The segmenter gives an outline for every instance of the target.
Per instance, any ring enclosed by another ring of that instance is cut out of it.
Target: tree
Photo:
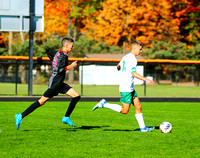
[[[186,42],[191,45],[198,43],[200,39],[200,17],[200,1],[196,0],[171,0],[172,6],[172,12],[174,13],[174,17],[179,24],[180,33],[181,33],[183,42]]]
[[[143,57],[150,59],[164,59],[183,60],[200,60],[200,44],[197,44],[189,49],[188,49],[186,44],[181,42],[180,42],[176,44],[172,44],[169,40],[169,42],[160,41],[158,42],[152,42],[153,46],[150,48],[145,49],[143,53],[142,54]],[[199,69],[197,65],[191,65],[193,66],[185,65],[175,65],[155,64],[151,64],[153,65],[148,65],[148,67],[152,72],[152,74],[154,70],[158,76],[164,76],[170,79],[170,77],[173,81],[177,81],[181,79],[180,75],[184,76],[185,80],[189,80],[188,79],[190,76],[194,82],[196,77],[197,78]],[[159,81],[159,78],[155,80]]]
[[[143,57],[150,59],[165,59],[182,60],[190,60],[188,51],[187,47],[188,46],[184,43],[171,44],[173,43],[169,41],[168,42],[164,41],[159,41],[157,42],[152,42],[152,47],[150,48],[145,49],[143,53],[142,54]]]
[[[189,49],[187,47],[186,43],[180,42],[175,44],[171,44],[173,43],[169,41],[167,42],[163,41],[159,41],[157,42],[152,42],[152,47],[150,48],[145,49],[143,53],[142,54],[143,57],[150,59],[165,59],[182,60],[200,60],[200,44],[197,44],[193,46]]]
[[[91,17],[86,18],[85,23],[84,21],[85,26],[81,33],[86,33],[90,36],[95,38],[97,41],[101,41],[107,42],[111,45],[117,45],[122,46],[124,41],[129,44],[135,39],[140,41],[146,44],[150,44],[154,40],[156,41],[160,40],[164,40],[169,41],[167,40],[175,41],[179,38],[178,34],[179,32],[177,23],[172,17],[170,10],[172,5],[166,0],[161,1],[149,0],[123,0],[119,1],[111,0],[105,0],[103,3],[103,9],[99,11]]]
[[[108,45],[108,43],[104,43],[100,42],[98,43],[93,39],[88,39],[84,36],[82,36],[75,42],[74,47],[72,51],[74,55],[75,54],[76,57],[84,57],[86,53],[87,54],[94,54],[92,53],[101,54],[118,54],[122,53],[122,51],[121,47],[111,46]]]
[[[72,38],[76,40],[78,33],[79,28],[83,27],[82,20],[84,18],[95,12],[99,9],[99,5],[101,2],[101,0],[45,0],[45,7],[44,11],[45,21],[45,34],[52,37],[56,35],[58,35],[62,37],[67,35],[67,36]]]
[[[44,7],[44,19],[45,23],[44,27],[44,33],[46,36],[50,36],[52,37],[54,35],[64,36],[67,34],[68,28],[67,30],[68,25],[69,9],[68,11],[69,5],[70,5],[68,1],[56,0],[45,0]],[[46,38],[45,36],[44,38]]]

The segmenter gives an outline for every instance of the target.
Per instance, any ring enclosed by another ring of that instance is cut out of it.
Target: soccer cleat
[[[71,121],[69,117],[64,116],[61,121],[61,122],[69,125],[69,126],[76,127],[76,125]]]
[[[156,128],[154,127],[143,127],[145,128],[140,128],[140,132],[150,132],[154,129]]]
[[[106,104],[106,100],[104,99],[102,99],[93,109],[93,111],[97,109],[98,108],[104,108],[104,104]]]
[[[22,114],[17,113],[15,116],[16,122],[16,127],[18,131],[19,129],[19,127],[22,122]]]

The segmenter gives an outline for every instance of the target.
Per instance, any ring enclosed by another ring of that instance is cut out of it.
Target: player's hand
[[[151,80],[147,79],[146,81],[149,85],[154,86],[155,84],[155,82]]]
[[[118,63],[117,67],[118,72],[121,68],[119,64]]]
[[[71,66],[74,67],[78,66],[77,65],[77,61],[73,61],[75,62],[72,62]]]

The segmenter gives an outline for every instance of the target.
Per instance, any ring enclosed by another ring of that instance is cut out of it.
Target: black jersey
[[[49,89],[56,89],[54,90],[60,89],[63,82],[64,82],[65,76],[66,66],[68,66],[68,57],[67,53],[66,53],[62,50],[61,50],[57,52],[51,52],[47,53],[52,63],[52,74],[49,80]]]

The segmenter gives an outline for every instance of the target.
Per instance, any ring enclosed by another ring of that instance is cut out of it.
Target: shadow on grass
[[[116,131],[127,132],[140,131],[140,128],[134,129],[133,130],[129,129],[104,129],[102,128],[106,128],[111,126],[104,125],[102,126],[88,126],[72,127],[68,126],[64,128],[59,128],[62,130],[70,131],[74,132],[78,130],[87,130],[102,129],[104,131]],[[55,129],[43,129],[27,130],[21,130],[25,132],[33,131],[37,131],[52,130],[58,130],[57,128]],[[159,126],[155,126],[155,129],[159,130]]]
[[[116,131],[129,132],[138,131],[139,129],[132,130],[126,129],[105,129],[102,131]]]
[[[159,130],[159,126],[154,126],[156,127],[154,128]]]
[[[136,128],[138,129],[129,130],[131,129],[105,129],[102,131],[118,131],[127,132],[140,131],[140,128]],[[156,127],[154,128],[159,130],[159,126],[154,126]]]
[[[108,127],[111,127],[109,126],[103,125],[105,126],[85,126],[75,127],[67,126],[64,128],[60,128],[60,130],[72,131],[83,130],[87,130],[100,129]],[[47,131],[52,130],[58,130],[58,128],[50,129],[40,128],[42,129],[34,129],[22,130],[20,130],[25,132],[38,131],[42,131],[49,130]]]
[[[89,130],[94,129],[99,129],[107,127],[111,127],[109,126],[103,125],[105,126],[82,126],[77,128],[80,129]]]
[[[60,130],[72,131],[83,130],[87,130],[100,129],[107,127],[111,127],[109,126],[82,126],[78,127],[73,127],[67,128],[63,128]]]

